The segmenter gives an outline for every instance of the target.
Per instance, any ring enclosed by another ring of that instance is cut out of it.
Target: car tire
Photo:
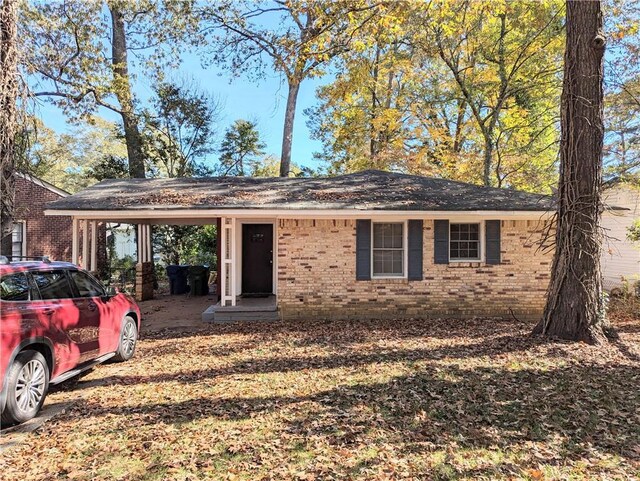
[[[126,316],[123,322],[117,351],[113,359],[116,362],[125,362],[132,358],[135,352],[138,336],[138,331],[136,322],[132,317]]]
[[[50,375],[49,368],[46,360],[42,354],[33,350],[25,350],[18,354],[8,370],[6,380],[7,395],[4,409],[1,417],[2,425],[5,426],[22,423],[36,416],[44,402],[48,391]]]

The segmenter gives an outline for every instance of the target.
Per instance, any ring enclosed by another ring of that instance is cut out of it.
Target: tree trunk
[[[547,301],[542,319],[533,333],[596,344],[605,341],[605,308],[602,295],[602,283],[600,267],[601,241],[600,231],[603,133],[603,65],[604,45],[602,9],[599,1],[568,0],[567,5],[567,24],[564,77],[561,107],[561,156],[558,212],[556,230],[556,246]]]
[[[491,134],[485,133],[484,151],[483,162],[483,184],[486,186],[491,186],[491,172],[493,149],[493,140]]]
[[[299,82],[295,81],[289,80],[288,89],[289,87],[285,115],[281,160],[280,165],[280,177],[286,177],[289,175],[291,168],[291,153],[296,106],[299,89]]]
[[[120,104],[128,156],[129,174],[131,178],[145,178],[145,167],[142,138],[139,130],[137,118],[135,114],[128,67],[124,14],[114,4],[110,3],[109,7],[112,20],[112,61],[114,72],[115,94]]]
[[[17,42],[17,20],[18,2],[14,0],[4,0],[0,6],[0,172],[0,190],[1,198],[0,213],[1,220],[0,253],[4,255],[11,255],[15,185],[15,179],[14,172],[16,164],[16,158],[15,137],[17,129],[18,65]]]
[[[373,167],[379,152],[378,133],[375,127],[375,122],[379,102],[377,96],[379,76],[380,52],[380,47],[377,43],[371,81],[373,86],[371,94],[371,104],[370,123],[369,127],[370,133],[370,151],[369,155],[370,161],[370,166]]]

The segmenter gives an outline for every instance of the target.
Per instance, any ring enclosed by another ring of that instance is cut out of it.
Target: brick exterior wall
[[[72,217],[60,216],[45,216],[44,212],[47,203],[62,198],[59,194],[26,179],[16,176],[15,182],[16,188],[14,221],[26,221],[26,256],[33,256],[45,255],[54,260],[72,262]],[[98,228],[98,252],[97,258],[99,271],[106,263],[106,231],[103,224],[98,224],[102,227]],[[82,239],[82,233],[79,237],[79,251],[81,254]]]
[[[425,220],[423,230],[423,280],[387,279],[356,281],[355,264],[355,220],[283,220],[278,220],[277,279],[278,302],[282,317],[286,319],[327,318],[377,318],[511,316],[511,312],[519,318],[536,318],[542,313],[549,278],[552,256],[552,250],[538,250],[543,226],[539,221],[501,221],[501,265],[489,265],[477,262],[467,263],[434,264],[434,233],[432,220]]]

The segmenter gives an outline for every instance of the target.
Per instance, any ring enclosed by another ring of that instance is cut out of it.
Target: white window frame
[[[380,220],[376,221],[372,220],[371,225],[370,240],[371,238],[370,257],[370,273],[371,279],[407,279],[408,273],[408,220]],[[374,274],[374,224],[402,224],[403,260],[403,271],[402,275]]]
[[[21,256],[26,256],[27,248],[27,238],[26,221],[24,220],[15,220],[14,219],[13,224],[21,224],[22,226],[22,239],[21,244],[22,242],[21,249]],[[13,239],[12,241],[12,256],[13,254]],[[13,225],[12,227],[12,234],[13,232]]]
[[[476,219],[472,220],[456,220],[455,222],[449,221],[448,244],[448,250],[447,254],[449,259],[449,263],[458,263],[481,262],[485,262],[485,251],[484,247],[485,241],[485,221]],[[479,247],[479,258],[452,259],[450,254],[451,252],[451,226],[454,224],[458,225],[461,224],[479,224],[479,237],[478,241]]]

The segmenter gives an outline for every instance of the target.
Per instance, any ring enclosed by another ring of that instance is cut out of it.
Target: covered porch
[[[201,315],[203,321],[225,321],[250,318],[261,319],[277,319],[276,297],[276,234],[277,224],[275,218],[216,216],[203,210],[186,213],[182,210],[166,211],[147,211],[143,214],[135,210],[122,210],[117,212],[65,212],[72,217],[72,262],[90,271],[95,271],[98,245],[96,234],[100,223],[115,223],[135,226],[136,237],[135,296],[138,301],[145,301],[154,298],[154,267],[152,241],[152,227],[163,225],[215,225],[217,234],[215,271],[217,275],[215,294],[217,302],[207,308]]]

